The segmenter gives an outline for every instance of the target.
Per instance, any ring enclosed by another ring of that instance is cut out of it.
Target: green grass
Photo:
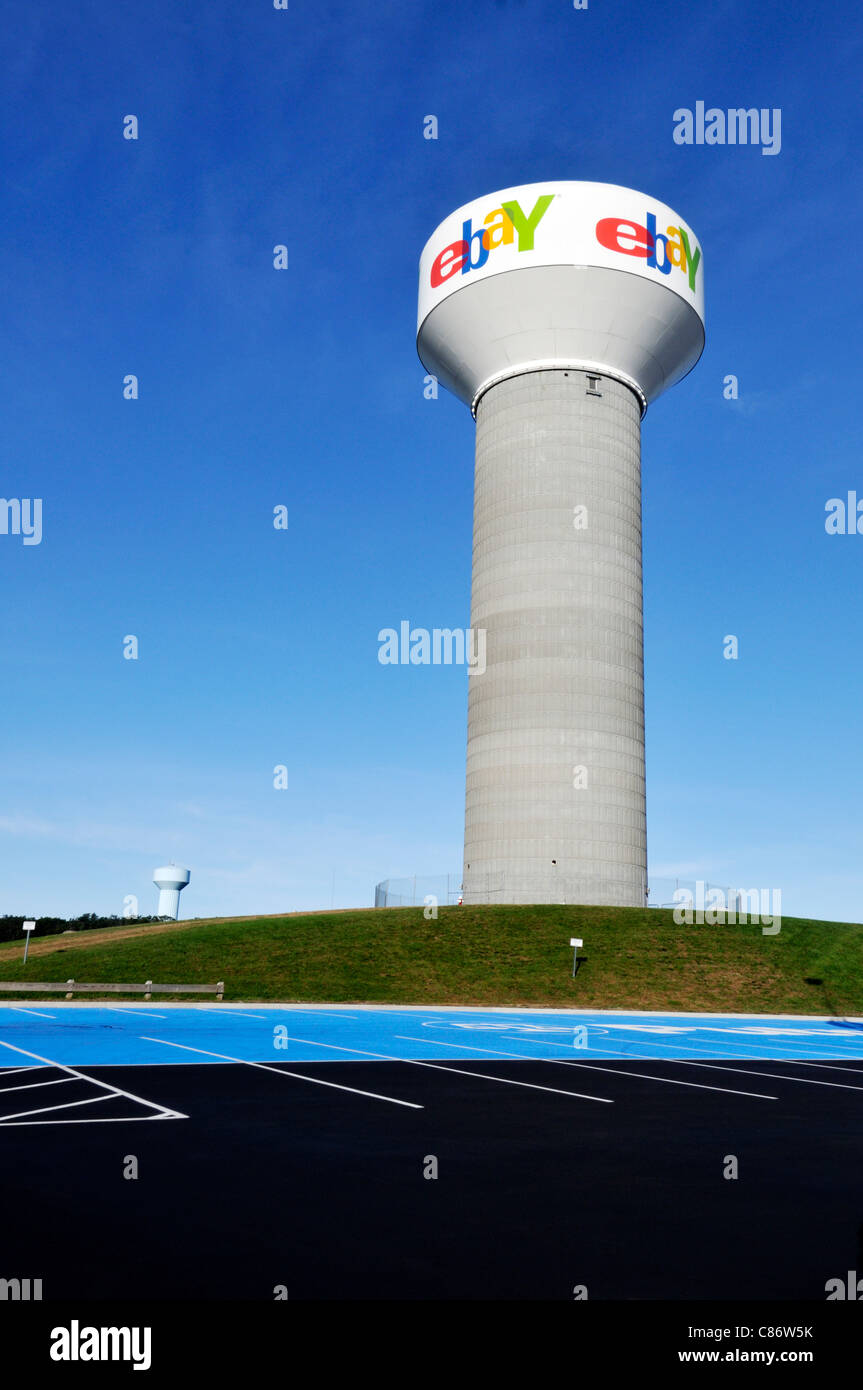
[[[425,921],[421,908],[387,909],[217,922],[123,940],[77,947],[64,937],[49,954],[0,964],[3,980],[100,981],[226,982],[225,999],[450,1004],[482,1004],[843,1014],[863,1014],[863,926],[787,918],[778,936],[764,937],[759,926],[677,926],[670,910],[543,906],[442,907],[438,920]],[[585,939],[577,979],[571,979],[571,935]]]

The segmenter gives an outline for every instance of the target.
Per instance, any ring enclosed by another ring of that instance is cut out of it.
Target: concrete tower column
[[[477,423],[471,627],[486,630],[485,670],[470,675],[465,828],[464,902],[645,904],[646,840],[641,550],[640,401],[630,388],[609,377],[577,370],[538,370],[502,380],[482,394],[476,412]]]
[[[637,190],[606,184],[556,180],[505,189],[460,206],[440,223],[420,255],[417,348],[425,370],[471,408],[477,423],[472,604],[474,669],[470,672],[463,902],[558,903],[640,906],[646,902],[646,850],[640,448],[641,419],[648,407],[692,369],[705,346],[703,251],[691,227],[669,206]]]

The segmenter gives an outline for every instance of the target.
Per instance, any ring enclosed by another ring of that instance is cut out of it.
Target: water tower
[[[178,918],[180,892],[189,884],[191,871],[174,864],[154,870],[153,881],[160,891],[157,912],[160,917]]]
[[[471,625],[486,632],[485,664],[469,677],[464,879],[464,902],[645,904],[647,888],[643,656],[640,433],[646,406],[693,368],[704,346],[702,248],[688,224],[658,200],[622,186],[582,182],[546,182],[511,188],[467,204],[442,221],[421,255],[417,347],[423,366],[470,407],[477,423]]]

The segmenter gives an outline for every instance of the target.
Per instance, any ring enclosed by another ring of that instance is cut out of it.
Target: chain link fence
[[[459,903],[461,896],[461,874],[439,874],[387,879],[377,884],[375,888],[375,907],[423,906],[427,897],[434,897],[439,905],[454,905]]]
[[[460,874],[438,874],[386,879],[376,885],[374,907],[424,906],[427,897],[433,897],[441,905],[458,905],[462,896],[462,882]],[[696,880],[665,877],[658,878],[650,877],[648,883],[647,907],[672,909],[683,900],[679,895],[675,900],[675,893],[690,893],[695,900],[697,892]],[[704,896],[717,892],[723,893],[723,902],[730,908],[736,907],[740,891],[702,880]],[[501,888],[500,901],[507,901]],[[495,896],[489,893],[490,900]]]
[[[685,900],[681,896],[675,897],[675,893],[681,894],[685,892],[691,895],[694,902],[698,891],[698,886],[695,880],[675,878],[657,878],[649,877],[648,906],[652,907],[672,909]],[[722,893],[724,905],[730,908],[736,904],[739,893],[726,885],[720,885],[702,880],[703,895],[706,900],[709,894]]]

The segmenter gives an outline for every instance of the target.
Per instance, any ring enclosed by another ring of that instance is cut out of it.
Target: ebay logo
[[[511,245],[517,237],[517,252],[534,250],[534,232],[553,199],[553,194],[539,196],[529,215],[525,214],[518,201],[505,202],[486,216],[481,227],[473,228],[471,218],[464,221],[462,227],[462,237],[444,248],[433,262],[430,274],[431,288],[437,288],[458,271],[464,275],[485,265],[491,252],[501,245]]]
[[[697,244],[691,249],[686,230],[682,227],[669,225],[664,233],[657,233],[655,215],[647,212],[644,225],[615,217],[603,218],[596,225],[596,238],[603,247],[616,252],[644,259],[648,265],[668,276],[674,266],[687,275],[690,290],[694,291],[697,270],[701,260],[701,251]]]

